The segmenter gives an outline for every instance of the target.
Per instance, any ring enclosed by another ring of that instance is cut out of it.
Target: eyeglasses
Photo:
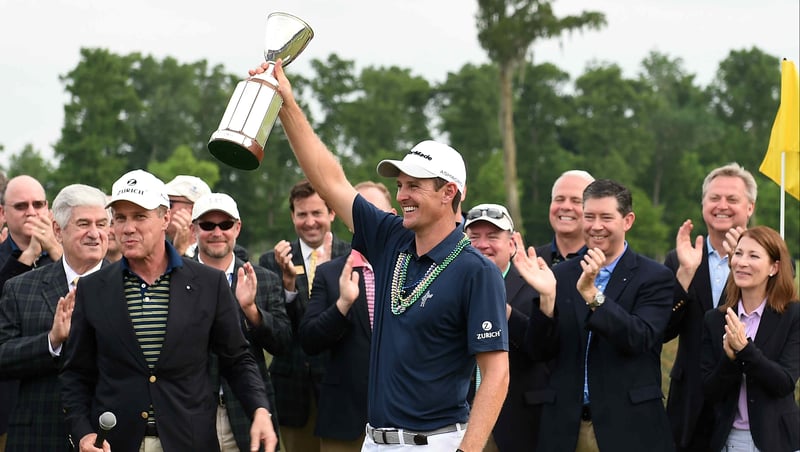
[[[203,221],[197,223],[200,228],[205,231],[213,231],[217,226],[223,231],[229,230],[237,223],[233,220],[227,220],[219,223],[216,223],[208,221]]]
[[[506,215],[502,210],[495,208],[474,208],[467,213],[466,218],[468,220],[473,220],[484,216],[489,218],[496,219],[503,219]]]
[[[36,200],[31,202],[24,201],[11,204],[10,205],[13,209],[21,212],[27,210],[32,205],[34,209],[39,210],[47,207],[47,200]]]

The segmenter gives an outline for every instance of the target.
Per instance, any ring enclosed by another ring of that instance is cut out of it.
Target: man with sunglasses
[[[219,369],[252,419],[250,449],[254,451],[263,445],[268,452],[274,451],[277,439],[270,417],[264,383],[241,327],[240,309],[223,272],[181,257],[166,240],[165,233],[169,220],[169,203],[164,182],[142,170],[134,170],[125,174],[113,184],[111,203],[115,233],[123,248],[123,258],[80,280],[60,377],[63,404],[73,438],[84,452],[101,450],[94,446],[100,413],[111,411],[117,416],[116,426],[107,433],[103,450],[109,450],[109,442],[116,452],[175,450],[180,451],[215,451],[219,448],[215,427],[219,395],[214,393],[209,372],[210,351],[219,356]]]
[[[539,293],[523,279],[512,260],[516,250],[513,221],[505,207],[497,204],[480,204],[469,210],[466,215],[465,229],[472,246],[497,265],[504,278],[506,293],[506,314],[508,321],[509,343],[509,362],[510,376],[508,393],[493,430],[489,443],[494,442],[495,447],[487,450],[498,450],[504,452],[528,452],[537,442],[542,403],[534,398],[547,384],[548,372],[545,363],[533,361],[528,354],[524,344],[525,335],[532,309],[539,304]],[[480,374],[476,374],[476,387],[480,385]]]
[[[376,281],[375,319],[372,338],[368,394],[369,410],[364,451],[394,450],[405,445],[416,445],[422,451],[451,451],[479,452],[485,444],[505,398],[508,382],[508,339],[503,282],[499,270],[472,247],[454,220],[465,187],[466,170],[462,156],[448,145],[433,141],[423,141],[412,148],[402,160],[384,160],[378,164],[378,174],[395,179],[397,187],[396,199],[402,208],[402,218],[383,211],[366,201],[349,182],[335,155],[329,151],[316,134],[293,96],[290,84],[279,61],[274,72],[284,104],[280,111],[281,122],[300,166],[316,190],[354,233],[352,247],[364,255],[375,269]],[[466,396],[476,361],[484,377],[470,411]],[[267,65],[251,70],[251,75],[265,71]],[[353,276],[348,282],[352,286],[359,281]]]
[[[62,250],[53,231],[52,220],[43,186],[33,177],[26,175],[20,175],[9,180],[4,191],[0,193],[0,217],[4,217],[8,230],[8,236],[0,245],[0,296],[7,280],[36,268],[52,263],[62,257]],[[3,448],[4,438],[7,428],[8,417],[15,404],[18,385],[16,380],[0,380],[0,447],[0,452]]]
[[[195,201],[192,211],[192,228],[197,244],[196,259],[201,263],[225,272],[232,291],[241,309],[240,313],[242,330],[249,343],[265,385],[270,405],[275,407],[273,386],[264,356],[264,350],[273,355],[282,353],[288,348],[291,341],[291,325],[284,306],[284,297],[278,275],[260,266],[255,266],[236,257],[233,250],[242,227],[238,207],[233,198],[223,193],[211,193],[200,197]],[[219,406],[217,410],[217,434],[222,452],[248,450],[250,421],[242,405],[233,393],[226,379],[218,376],[218,357],[214,354],[211,365],[214,391],[219,397]],[[273,410],[273,428],[278,432],[277,415]]]

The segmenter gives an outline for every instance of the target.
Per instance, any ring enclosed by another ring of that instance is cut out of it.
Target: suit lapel
[[[780,321],[780,315],[774,311],[768,306],[765,306],[764,310],[763,310],[756,336],[753,340],[754,344],[762,351],[767,351],[767,346]]]
[[[629,282],[633,277],[638,266],[637,255],[629,249],[625,251],[614,269],[604,292],[606,297],[616,301],[620,300],[620,296]],[[625,306],[626,310],[630,311],[630,306]]]
[[[186,335],[188,326],[192,324],[192,315],[195,310],[193,305],[197,295],[192,293],[197,290],[194,283],[195,276],[186,265],[173,269],[170,276],[169,293],[169,306],[164,343],[159,358],[159,363],[163,359],[168,359],[170,353],[174,350],[180,352],[175,344]]]
[[[108,294],[107,298],[109,301],[105,307],[105,312],[109,319],[109,324],[114,326],[117,332],[116,336],[125,349],[142,367],[147,368],[147,364],[137,339],[127,306],[127,300],[124,292],[123,273],[119,261],[114,264],[115,270],[106,272],[103,278],[104,287],[102,292]]]
[[[711,286],[709,264],[709,251],[707,241],[704,240],[702,261],[700,265],[697,269],[690,288],[695,292],[694,297],[701,302],[703,313],[715,307],[719,302],[719,300],[712,300],[713,294]],[[720,295],[724,299],[724,293]]]
[[[55,315],[58,299],[68,293],[69,288],[66,282],[66,276],[62,261],[60,260],[45,267],[42,271],[45,271],[49,274],[43,275],[41,291],[45,304],[53,315]]]
[[[296,288],[299,294],[301,293],[306,295],[298,297],[302,300],[306,300],[309,289],[309,285],[313,284],[307,280],[308,269],[305,268],[305,258],[303,254],[299,239],[292,244],[292,262],[295,268],[303,268],[303,273],[298,272],[296,279]]]

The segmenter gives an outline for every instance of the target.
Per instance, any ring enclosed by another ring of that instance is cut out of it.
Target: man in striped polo
[[[114,182],[110,204],[113,213],[114,231],[123,251],[123,259],[81,279],[77,292],[70,333],[64,352],[64,366],[61,373],[62,397],[70,430],[81,451],[113,450],[119,452],[178,450],[219,451],[215,426],[217,404],[208,370],[210,350],[218,356],[220,371],[252,420],[250,450],[255,451],[263,444],[268,452],[274,451],[277,440],[271,421],[264,385],[239,323],[239,309],[223,272],[181,257],[166,240],[165,232],[170,220],[169,202],[164,183],[150,173],[135,169]],[[108,411],[116,414],[116,426],[105,434],[106,441],[102,449],[95,447],[100,414]]]

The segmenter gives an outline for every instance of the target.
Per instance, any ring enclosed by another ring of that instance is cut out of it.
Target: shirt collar
[[[93,267],[82,274],[78,274],[75,270],[70,267],[66,260],[67,259],[62,258],[61,260],[65,273],[68,286],[72,283],[76,277],[82,277],[88,275],[97,271],[102,267],[102,260],[100,261]]]
[[[165,240],[165,244],[168,260],[167,267],[164,274],[169,274],[173,269],[179,268],[183,266],[183,260],[176,250],[169,241]],[[127,258],[123,255],[121,259],[121,270],[136,274],[130,268]]]
[[[445,238],[426,254],[427,257],[437,263],[441,263],[453,250],[457,245],[461,239],[467,237],[461,228],[454,228]],[[412,234],[409,241],[401,250],[412,252],[410,253],[418,259],[422,256],[417,256],[414,237]]]
[[[762,315],[766,305],[767,299],[765,298],[757,308],[749,314],[746,313],[742,300],[740,299],[737,306],[738,314],[740,319],[743,317],[748,318],[756,315],[759,319]]]

